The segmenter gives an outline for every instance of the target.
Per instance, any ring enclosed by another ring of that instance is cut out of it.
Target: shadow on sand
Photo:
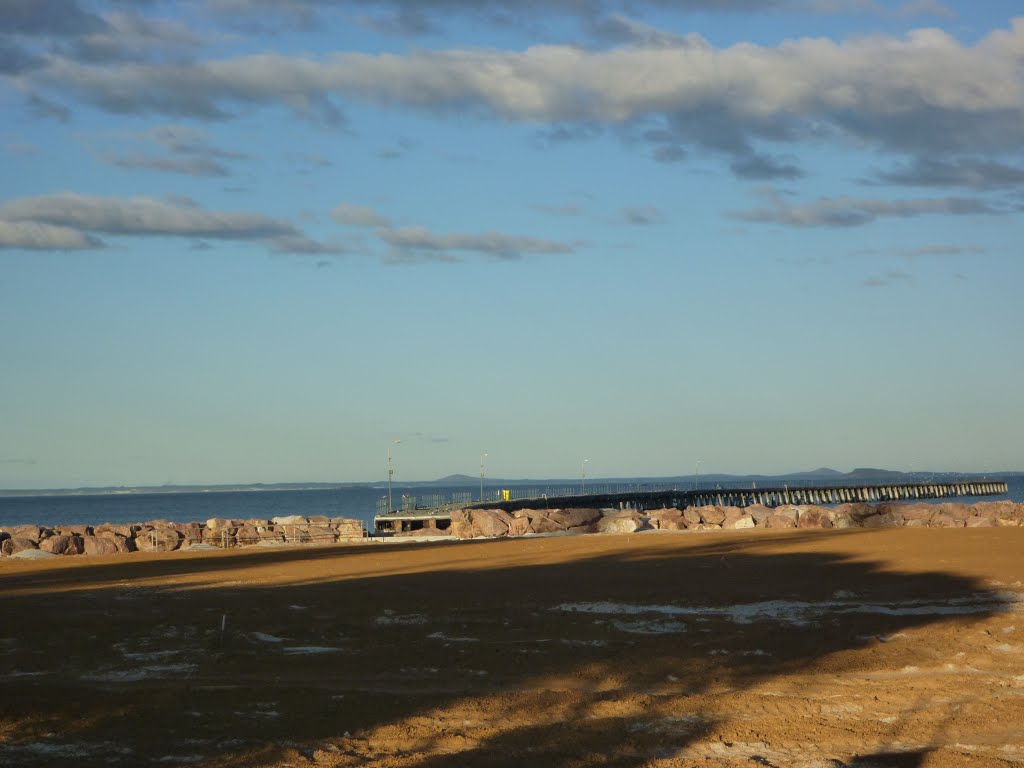
[[[836,698],[827,688],[845,672],[873,672],[871,653],[888,650],[887,639],[918,627],[974,622],[1007,609],[1003,597],[971,579],[943,572],[903,573],[866,558],[872,538],[886,532],[859,531],[846,535],[801,534],[749,537],[604,537],[589,545],[556,539],[470,543],[450,546],[292,549],[173,559],[127,558],[122,562],[0,573],[0,664],[9,671],[0,705],[0,763],[11,766],[184,764],[210,766],[320,765],[457,766],[539,766],[688,764],[792,765],[811,758],[837,766],[923,766],[931,748],[877,743],[862,751],[855,733],[832,754],[822,737],[799,732],[813,722],[791,702]],[[779,732],[763,733],[746,721],[774,706]],[[803,745],[803,757],[772,746],[775,741]]]

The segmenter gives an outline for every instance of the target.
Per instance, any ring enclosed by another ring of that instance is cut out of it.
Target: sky
[[[0,0],[0,488],[384,480],[390,451],[396,482],[461,473],[499,478],[648,477],[701,473],[782,473],[822,467],[995,472],[1024,469],[1023,346],[1024,16],[1018,3],[965,0],[142,0]]]

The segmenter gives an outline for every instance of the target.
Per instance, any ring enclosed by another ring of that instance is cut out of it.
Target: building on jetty
[[[622,492],[584,493],[511,499],[507,492],[503,492],[501,500],[441,505],[423,508],[414,507],[376,515],[374,519],[374,532],[382,535],[426,529],[446,530],[451,524],[452,509],[499,509],[509,512],[524,509],[585,507],[646,510],[651,509],[714,506],[746,507],[756,504],[771,508],[783,505],[832,505],[836,504],[909,501],[996,496],[1009,492],[1005,480],[986,480],[977,481],[865,484],[860,485],[755,487],[741,488],[635,490]]]

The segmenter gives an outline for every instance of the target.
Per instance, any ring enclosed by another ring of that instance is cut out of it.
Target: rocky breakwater
[[[331,543],[363,540],[363,529],[360,521],[346,518],[289,516],[263,520],[233,520],[213,518],[205,522],[177,523],[162,520],[120,525],[106,523],[99,525],[58,526],[24,525],[0,528],[0,555],[9,556],[28,551],[37,551],[58,555],[103,555],[142,551],[172,551],[202,544],[224,547],[249,546],[255,545]]]
[[[954,503],[858,503],[824,507],[812,505],[767,507],[757,505],[746,507],[712,506],[662,509],[645,511],[584,508],[560,509],[524,509],[509,513],[499,509],[466,509],[453,511],[451,526],[445,531],[427,529],[404,534],[408,536],[447,535],[460,539],[487,538],[558,533],[628,533],[645,530],[699,531],[798,528],[809,529],[902,527],[970,528],[1024,525],[1024,503],[993,501],[972,504]]]

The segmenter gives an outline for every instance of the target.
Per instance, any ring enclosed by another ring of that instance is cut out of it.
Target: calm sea
[[[161,519],[179,522],[204,521],[211,518],[244,519],[266,519],[287,515],[346,517],[360,520],[372,529],[372,520],[387,492],[386,487],[369,487],[302,490],[220,491],[176,493],[130,493],[0,497],[0,528],[24,524],[58,525],[142,522]],[[449,501],[478,500],[479,489],[471,487],[451,487],[409,488],[396,485],[393,489],[394,506],[401,507],[403,496],[414,497],[422,507]],[[580,486],[568,487],[563,484],[515,490],[514,496],[564,495],[578,491]],[[984,500],[1007,499],[1024,503],[1024,475],[1007,475],[1009,493]],[[587,484],[589,492],[622,491],[638,488],[637,484],[619,483],[614,487]],[[492,499],[498,490],[487,488],[487,496]]]

